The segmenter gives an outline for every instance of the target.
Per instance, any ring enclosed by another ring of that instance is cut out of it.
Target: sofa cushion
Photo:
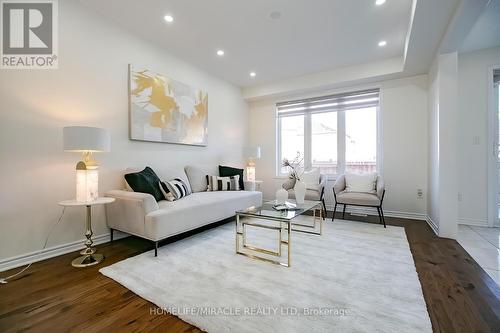
[[[240,190],[244,190],[244,181],[243,177],[244,169],[235,168],[227,166],[223,166],[219,165],[219,175],[222,177],[229,177],[238,175],[239,177],[239,186]]]
[[[165,199],[159,185],[160,181],[159,177],[156,174],[150,167],[146,167],[145,169],[139,172],[129,173],[124,176],[128,185],[131,187],[134,192],[138,192],[151,194],[155,199],[156,201],[165,200]]]
[[[157,170],[157,174],[161,181],[169,181],[176,178],[181,179],[191,190],[191,186],[190,183],[183,166],[167,166],[169,167],[158,168]]]
[[[154,240],[158,240],[228,218],[234,216],[236,211],[248,208],[252,206],[260,206],[262,203],[262,193],[255,191],[222,191],[208,192],[196,192],[178,201],[171,202],[165,201],[158,202],[159,209],[146,215],[145,222],[145,232],[148,239]]]
[[[239,175],[232,176],[228,177],[214,176],[206,175],[208,185],[207,187],[207,191],[240,191],[239,182]]]
[[[346,190],[336,195],[337,203],[344,204],[362,205],[367,206],[380,206],[380,199],[376,194],[368,193],[351,192]]]
[[[207,191],[207,185],[208,187],[206,176],[209,175],[217,175],[218,171],[216,166],[205,166],[207,165],[192,166],[190,165],[185,167],[185,173],[186,173],[190,183],[192,192],[203,192]]]
[[[187,184],[181,179],[179,178],[175,178],[175,179],[168,181],[162,181],[161,184],[163,189],[163,185],[165,185],[170,193],[172,194],[176,201],[191,194],[191,191]]]

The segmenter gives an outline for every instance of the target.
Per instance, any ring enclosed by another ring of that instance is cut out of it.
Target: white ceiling
[[[129,0],[80,0],[81,4],[105,16],[124,28],[167,49],[171,53],[204,70],[239,86],[246,87],[322,71],[383,60],[403,56],[411,12],[411,0],[388,0],[383,6],[375,6],[375,0],[228,0],[149,0],[145,1]],[[162,17],[168,13],[175,18],[174,24],[166,24]],[[273,20],[268,16],[275,11],[281,12],[281,19]],[[223,58],[217,57],[215,53],[219,48],[227,52]],[[376,45],[382,39],[389,43],[382,49]],[[253,79],[249,77],[249,71],[255,71],[258,75]]]
[[[461,48],[461,51],[466,52],[481,49],[492,47],[500,45],[500,0],[492,0],[481,15],[464,41]]]

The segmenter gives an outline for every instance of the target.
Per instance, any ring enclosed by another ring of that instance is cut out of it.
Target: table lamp
[[[246,154],[248,158],[248,163],[246,169],[247,180],[250,181],[254,181],[256,180],[255,161],[256,159],[260,159],[261,157],[261,148],[259,147],[250,147],[252,148],[247,148],[247,150]]]
[[[64,151],[71,152],[81,152],[84,159],[76,164],[76,201],[81,202],[90,202],[98,199],[98,164],[93,158],[93,152],[106,152],[110,150],[110,136],[108,131],[100,128],[80,126],[63,127],[63,141]]]

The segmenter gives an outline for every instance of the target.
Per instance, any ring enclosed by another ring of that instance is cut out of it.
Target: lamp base
[[[75,259],[71,263],[73,267],[86,267],[95,265],[100,263],[104,260],[104,256],[101,254],[89,254],[91,255],[87,255],[81,256]]]

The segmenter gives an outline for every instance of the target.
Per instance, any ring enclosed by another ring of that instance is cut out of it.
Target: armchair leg
[[[322,201],[323,215],[323,220],[325,220],[327,214],[326,205],[324,199],[320,200]]]
[[[154,241],[155,249],[155,257],[157,257],[158,247],[158,243],[159,243],[157,240],[155,243]]]
[[[345,215],[346,205],[345,203],[343,207],[343,212],[342,219],[345,219]]]
[[[334,221],[337,207],[337,203],[335,203],[333,214],[332,219],[332,223]]]
[[[114,229],[111,228],[110,231],[110,242],[113,242],[113,235]]]
[[[380,207],[377,206],[377,208],[376,206],[379,218],[379,224],[382,224],[382,220],[383,222],[381,214]]]
[[[385,219],[383,211],[382,206],[380,206],[380,210],[381,214],[384,227],[385,229],[386,227]]]

